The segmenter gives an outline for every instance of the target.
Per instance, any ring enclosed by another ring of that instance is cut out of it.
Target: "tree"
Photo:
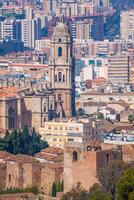
[[[52,188],[52,197],[56,197],[56,185],[57,184],[53,183]]]
[[[128,116],[128,120],[131,124],[134,120],[134,115],[132,114]]]
[[[62,200],[88,200],[88,192],[84,189],[82,188],[80,183],[78,183],[77,186],[72,188],[72,190],[63,195]]]
[[[6,134],[4,138],[0,139],[0,150],[7,151],[16,155],[16,154],[20,154],[33,155],[38,152],[39,152],[43,149],[47,147],[48,147],[48,143],[42,140],[41,141],[41,136],[38,134],[37,134],[35,129],[34,128],[30,135],[27,127],[23,127],[25,128],[21,131],[13,130],[10,134]]]
[[[128,169],[129,165],[125,163],[122,161],[114,161],[112,162],[104,168],[101,168],[98,173],[98,179],[100,183],[102,186],[103,188],[104,186],[105,191],[109,193],[112,199],[116,198],[115,197],[116,189],[116,185],[118,181],[118,180],[122,175],[125,170]]]
[[[104,190],[97,182],[96,184],[95,184],[90,188],[89,195],[89,200],[111,200],[111,199],[108,193],[105,191]]]
[[[128,200],[134,200],[134,191],[130,193],[129,196]]]
[[[56,197],[57,192],[62,192],[63,190],[63,180],[61,183],[60,180],[59,180],[57,181],[54,183],[53,182],[52,189],[52,196],[55,197]]]
[[[133,168],[129,168],[131,169],[126,170],[123,175],[119,180],[117,184],[117,199],[120,200],[129,200],[134,199],[133,196],[134,198],[134,170]]]

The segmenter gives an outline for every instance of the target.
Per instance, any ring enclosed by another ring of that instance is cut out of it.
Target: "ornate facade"
[[[14,81],[12,87],[7,83],[5,86],[1,84],[0,93],[0,128],[10,130],[23,128],[26,124],[30,128],[34,127],[37,129],[44,126],[44,122],[52,119],[55,117],[71,117],[74,113],[75,104],[74,97],[74,83],[73,79],[74,75],[73,71],[74,69],[72,63],[72,57],[71,38],[66,25],[60,22],[55,28],[52,38],[51,45],[51,57],[49,61],[49,66],[45,72],[44,70],[45,75],[49,80],[44,80],[43,85],[37,78],[37,83],[33,86],[30,81],[26,80],[22,80],[18,85],[13,85],[17,82]],[[18,86],[23,85],[23,88],[18,88]],[[42,70],[40,73],[43,74]]]
[[[74,101],[74,79],[73,81],[74,76],[74,72],[72,56],[72,48],[71,44],[72,44],[70,35],[67,26],[61,22],[56,26],[56,27],[53,34],[51,42],[51,56],[49,64],[49,80],[51,84],[52,89],[53,89],[56,96],[56,100],[57,112],[59,117],[71,117],[74,113],[75,108]]]

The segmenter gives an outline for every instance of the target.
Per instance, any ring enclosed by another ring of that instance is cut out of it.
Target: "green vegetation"
[[[104,189],[104,188],[100,186],[100,185],[96,183],[97,184],[94,184],[91,188],[89,192],[89,199],[87,200],[101,200],[99,199],[104,200],[111,200],[110,196],[109,195]]]
[[[76,187],[72,188],[72,190],[63,195],[62,200],[89,200],[88,197],[88,192],[82,188],[80,183],[78,183]]]
[[[7,194],[20,193],[29,193],[38,194],[38,188],[35,186],[31,186],[33,187],[29,187],[22,189],[17,188],[7,189],[0,189],[0,194]]]
[[[117,184],[117,200],[132,200],[132,199],[134,200],[134,169],[127,169],[129,170],[125,171],[123,175],[119,180]]]
[[[54,184],[53,182],[52,191],[52,197],[56,197],[57,192],[62,192],[63,190],[63,180],[62,182],[58,181],[57,180]]]
[[[39,152],[43,149],[47,147],[48,147],[48,143],[42,140],[41,141],[41,136],[38,134],[36,132],[34,128],[33,129],[31,134],[29,134],[29,131],[27,127],[23,127],[25,128],[21,131],[14,130],[13,132],[9,134],[7,130],[7,132],[4,138],[0,139],[0,150],[8,152],[17,155],[15,154],[20,154],[33,155],[38,152]]]
[[[128,120],[131,124],[134,120],[134,114],[132,114],[128,116]]]
[[[112,199],[115,199],[116,191],[116,186],[119,179],[123,174],[125,170],[127,170],[129,167],[130,166],[122,161],[115,161],[113,162],[112,162],[106,167],[99,170],[98,177],[100,183],[106,192],[110,195]]]

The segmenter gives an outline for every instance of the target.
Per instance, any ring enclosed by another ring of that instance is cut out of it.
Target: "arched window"
[[[57,82],[57,75],[55,75],[55,82]]]
[[[60,94],[58,94],[58,100],[61,101],[62,99],[62,95]]]
[[[63,75],[63,82],[65,82],[65,75]]]
[[[13,129],[15,125],[15,111],[11,106],[8,110],[8,119],[9,117],[8,123],[8,127],[9,129]]]
[[[59,37],[59,42],[61,42],[61,39]]]
[[[47,111],[47,107],[45,102],[44,104],[44,108],[43,109],[45,114]]]
[[[107,153],[106,158],[107,163],[111,162],[110,161],[110,155],[108,154]]]
[[[61,82],[62,80],[62,73],[60,71],[58,74],[58,81]]]
[[[51,100],[50,103],[50,110],[53,110],[53,100]]]
[[[72,156],[73,162],[77,162],[78,158],[78,155],[76,151],[74,151]]]
[[[58,50],[58,56],[61,57],[62,55],[62,47],[59,47]]]
[[[11,182],[11,174],[9,174],[9,182]]]

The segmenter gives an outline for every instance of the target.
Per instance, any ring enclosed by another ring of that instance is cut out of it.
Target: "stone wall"
[[[6,186],[6,164],[4,163],[0,163],[0,188],[5,188]]]
[[[93,184],[98,182],[97,175],[98,170],[102,167],[108,166],[106,165],[113,160],[121,160],[122,156],[121,151],[118,150],[113,148],[107,149],[102,150],[101,146],[89,147],[88,146],[76,147],[74,144],[74,148],[72,145],[71,147],[67,146],[64,149],[64,192],[67,192],[72,189],[72,187],[77,185],[78,182],[81,182],[82,187],[88,190]]]

